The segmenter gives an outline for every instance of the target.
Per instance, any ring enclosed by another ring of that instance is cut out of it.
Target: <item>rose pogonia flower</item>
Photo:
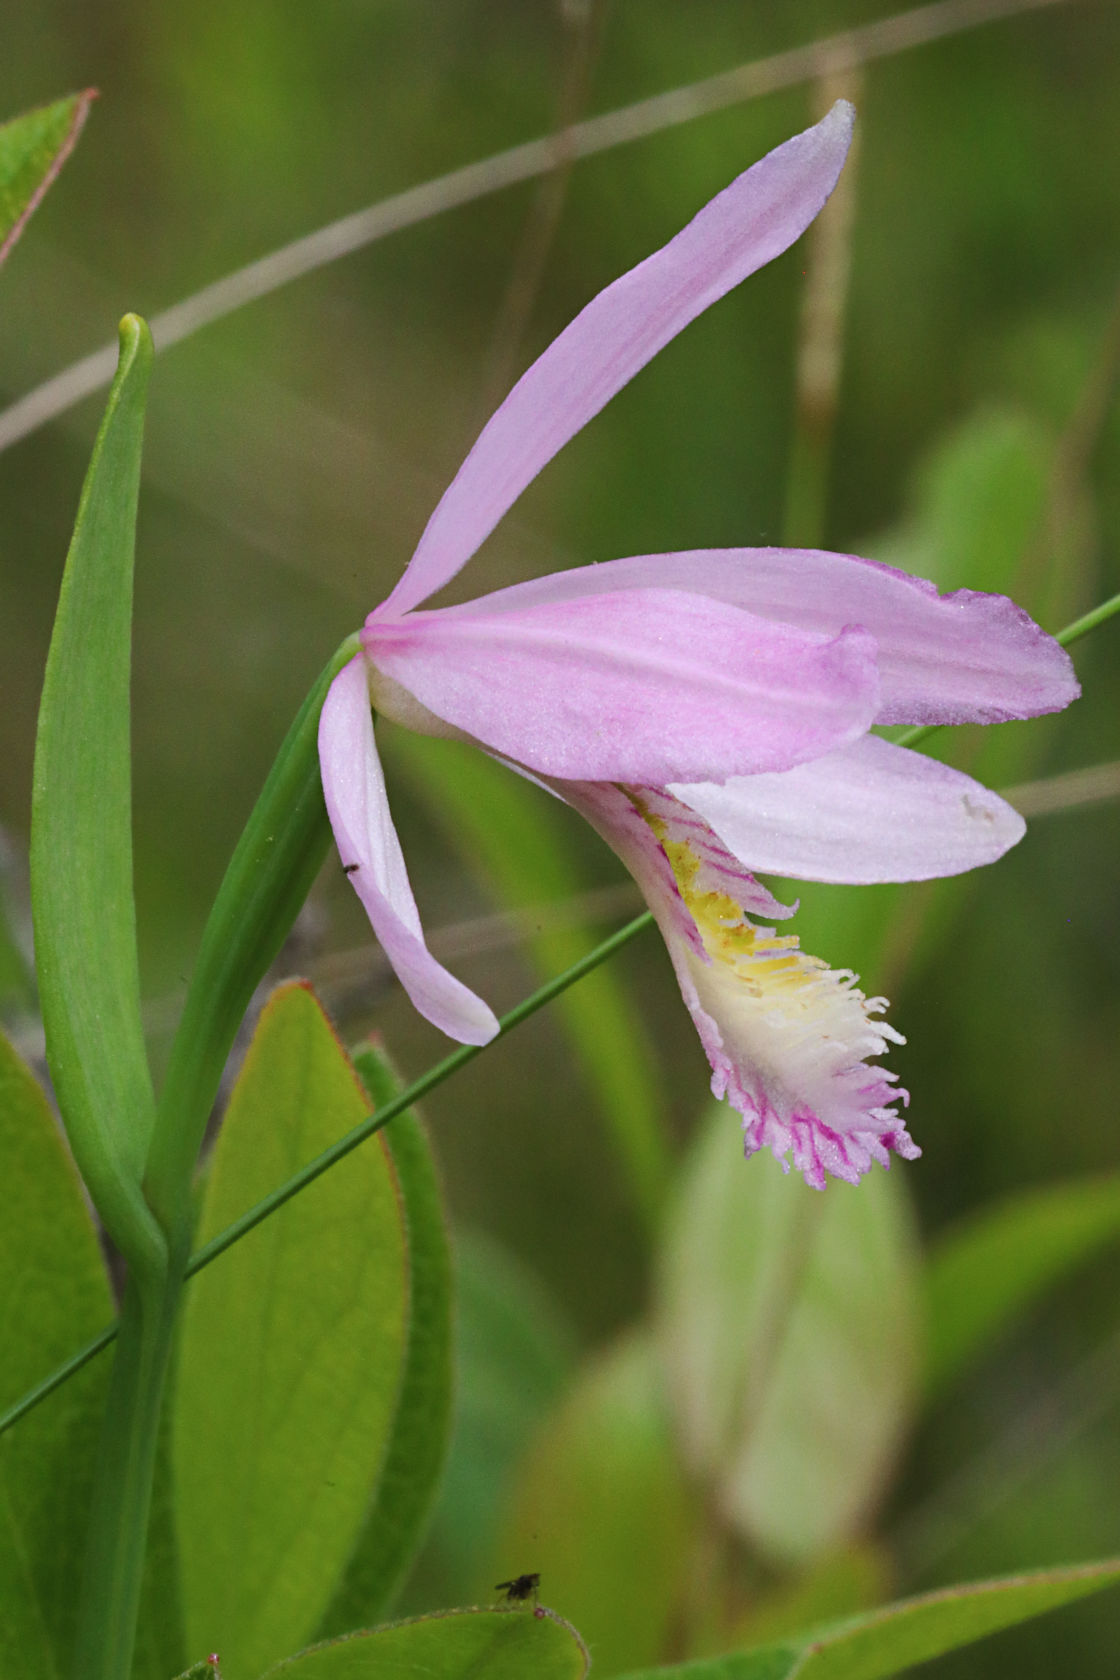
[[[437,508],[395,590],[364,622],[360,653],[335,680],[322,710],[319,739],[325,799],[343,863],[383,948],[417,1009],[454,1039],[483,1044],[498,1030],[492,1011],[429,954],[387,802],[370,708],[419,731],[467,738],[547,786],[588,818],[630,868],[657,919],[713,1070],[713,1087],[742,1113],[747,1153],[767,1145],[822,1187],[826,1171],[854,1182],[873,1160],[918,1153],[898,1115],[896,1076],[867,1063],[900,1036],[877,1018],[885,1005],[764,924],[790,915],[754,878],[754,871],[832,882],[914,881],[963,871],[998,858],[1024,831],[1019,814],[967,776],[869,733],[874,724],[989,722],[1059,710],[1079,692],[1066,653],[1007,598],[962,591],[942,598],[931,584],[858,557],[803,550],[732,549],[643,556],[562,572],[445,609],[417,610],[457,573],[540,469],[640,368],[700,312],[801,235],[831,193],[847,152],[854,113],[840,101],[822,122],[774,150],[717,196],[667,245],[600,293],[529,369],[489,421]]]

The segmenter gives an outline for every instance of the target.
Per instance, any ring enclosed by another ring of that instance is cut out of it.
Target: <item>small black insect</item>
[[[356,863],[352,863],[343,866],[344,873],[349,876],[360,869],[360,864]]]
[[[496,1585],[495,1590],[503,1593],[505,1603],[521,1603],[531,1599],[535,1605],[538,1597],[540,1578],[539,1573],[526,1573]]]

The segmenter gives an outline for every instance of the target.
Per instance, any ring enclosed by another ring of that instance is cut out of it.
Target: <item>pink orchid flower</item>
[[[962,591],[942,598],[930,583],[864,559],[816,551],[740,549],[646,555],[555,574],[451,608],[417,610],[457,573],[536,474],[687,322],[800,236],[834,188],[849,145],[854,112],[842,101],[819,124],[774,150],[717,196],[667,245],[597,295],[525,374],[487,424],[435,511],[397,587],[365,620],[360,653],[336,678],[321,713],[320,750],[325,798],[343,864],[388,957],[418,1010],[456,1040],[483,1044],[498,1030],[493,1012],[428,953],[387,802],[370,709],[420,731],[467,738],[549,788],[587,817],[630,868],[657,919],[713,1070],[713,1089],[742,1113],[747,1154],[767,1145],[821,1188],[827,1172],[854,1183],[873,1161],[918,1154],[898,1113],[896,1075],[866,1062],[900,1039],[848,972],[836,972],[751,917],[772,921],[790,915],[754,878],[754,871],[839,883],[917,880],[960,872],[998,858],[1024,831],[1017,812],[965,775],[868,732],[875,724],[993,722],[1061,709],[1079,692],[1066,653],[1007,598]]]

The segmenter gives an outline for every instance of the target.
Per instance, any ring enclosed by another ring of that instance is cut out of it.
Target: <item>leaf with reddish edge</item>
[[[71,152],[84,125],[97,90],[90,89],[28,112],[0,125],[0,264],[4,261]]]

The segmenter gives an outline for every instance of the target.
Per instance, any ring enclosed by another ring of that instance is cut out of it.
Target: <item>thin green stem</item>
[[[163,1392],[171,1351],[181,1279],[169,1272],[160,1280],[131,1278],[127,1287],[117,1334],[117,1349],[101,1438],[80,1600],[73,1680],[129,1680],[132,1668]]]
[[[186,1268],[186,1277],[195,1275],[334,1164],[478,1055],[485,1046],[463,1046],[429,1069],[389,1103],[367,1118],[193,1255]],[[535,991],[500,1020],[498,1037],[504,1036],[614,954],[653,922],[650,912],[644,912],[599,944],[592,952]],[[121,1326],[112,1324],[0,1415],[0,1434],[4,1433],[114,1341]]]
[[[1086,634],[1109,620],[1120,612],[1120,594],[1116,594],[1072,623],[1057,634],[1055,639],[1063,646],[1069,646]]]

